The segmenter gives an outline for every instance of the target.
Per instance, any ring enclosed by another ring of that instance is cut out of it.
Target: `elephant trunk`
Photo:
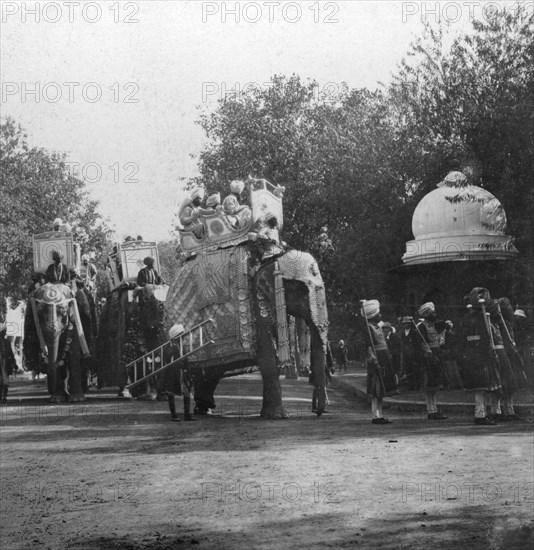
[[[57,376],[58,358],[60,343],[60,339],[65,329],[65,322],[62,316],[57,314],[57,309],[55,304],[51,304],[47,306],[43,321],[43,334],[47,347],[47,376],[49,393],[54,396],[57,392]]]

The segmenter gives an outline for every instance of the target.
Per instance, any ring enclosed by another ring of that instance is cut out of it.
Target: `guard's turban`
[[[53,221],[53,225],[54,227],[59,225],[59,226],[63,225],[63,222],[61,218],[57,218]]]
[[[414,319],[410,316],[403,316],[401,320],[401,324],[411,324],[413,320]]]
[[[428,302],[424,304],[418,309],[418,313],[420,317],[425,318],[427,317],[436,311],[435,306],[433,302]]]
[[[363,310],[366,318],[369,319],[374,317],[380,313],[380,304],[378,300],[364,300],[363,305]]]
[[[220,204],[221,200],[220,193],[216,193],[209,196],[205,204],[209,207],[215,206]]]
[[[526,318],[526,315],[524,311],[520,309],[516,309],[518,310],[515,310],[514,315],[518,317]]]
[[[488,289],[481,287],[475,287],[470,291],[469,296],[469,300],[472,306],[476,308],[480,308],[479,300],[484,299],[486,304],[489,304],[491,299],[490,294]]]
[[[343,346],[344,345],[344,341],[342,340],[340,340],[339,343],[340,346]]]
[[[155,261],[154,257],[148,256],[144,258],[143,263],[148,266],[149,265],[154,263]]]
[[[169,333],[169,339],[171,340],[175,338],[179,335],[184,332],[184,328],[182,324],[174,324],[170,329],[168,335]]]
[[[240,180],[233,180],[230,184],[230,191],[233,193],[239,194],[244,190],[244,186],[245,186],[244,182]]]
[[[203,199],[205,194],[204,190],[201,188],[197,188],[191,193],[192,200],[195,200],[197,198]]]
[[[90,259],[88,254],[84,254],[81,256],[81,260],[84,261],[89,261],[89,259]]]

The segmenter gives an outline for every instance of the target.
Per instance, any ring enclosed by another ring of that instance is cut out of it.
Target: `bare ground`
[[[90,394],[86,404],[46,405],[43,382],[19,381],[11,391],[9,405],[1,407],[1,521],[0,542],[1,549],[115,549],[158,550],[190,548],[243,550],[260,549],[364,548],[369,549],[533,549],[534,473],[532,424],[528,422],[509,423],[493,427],[474,427],[471,419],[460,417],[437,423],[425,420],[418,413],[388,413],[394,423],[386,426],[371,425],[368,406],[340,392],[330,391],[330,413],[318,419],[310,411],[311,388],[303,381],[283,381],[285,399],[293,418],[285,421],[264,421],[257,417],[261,403],[261,381],[255,375],[221,381],[216,397],[222,416],[204,417],[196,422],[169,422],[166,403],[114,399],[110,395]]]

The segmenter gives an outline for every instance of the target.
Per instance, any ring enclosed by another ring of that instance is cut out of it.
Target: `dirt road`
[[[0,545],[1,549],[116,549],[155,550],[192,548],[221,550],[342,548],[389,549],[522,549],[533,548],[534,472],[532,424],[525,422],[478,428],[466,417],[436,423],[421,419],[421,414],[389,414],[395,423],[381,427],[370,424],[368,407],[343,394],[330,391],[330,412],[318,420],[310,411],[311,388],[303,381],[283,381],[284,395],[293,417],[286,421],[267,421],[256,418],[261,402],[261,382],[255,375],[222,381],[216,394],[222,416],[205,417],[196,422],[169,422],[165,403],[121,400],[93,394],[85,404],[56,406],[46,404],[43,384],[25,382],[11,391],[11,402],[1,410],[1,522]]]

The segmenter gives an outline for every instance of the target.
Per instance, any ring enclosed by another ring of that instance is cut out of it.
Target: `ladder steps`
[[[210,339],[205,339],[204,334],[204,330],[208,324],[213,324],[213,320],[209,319],[198,324],[188,331],[182,333],[172,340],[166,342],[125,366],[128,374],[128,383],[125,387],[129,389],[147,380],[153,376],[158,375],[174,364],[178,361],[215,342]],[[165,364],[165,350],[173,345],[178,339],[179,357]],[[142,376],[139,377],[138,367],[142,365]],[[198,333],[198,337],[194,339],[194,333]],[[156,358],[158,358],[159,365],[156,365]]]

